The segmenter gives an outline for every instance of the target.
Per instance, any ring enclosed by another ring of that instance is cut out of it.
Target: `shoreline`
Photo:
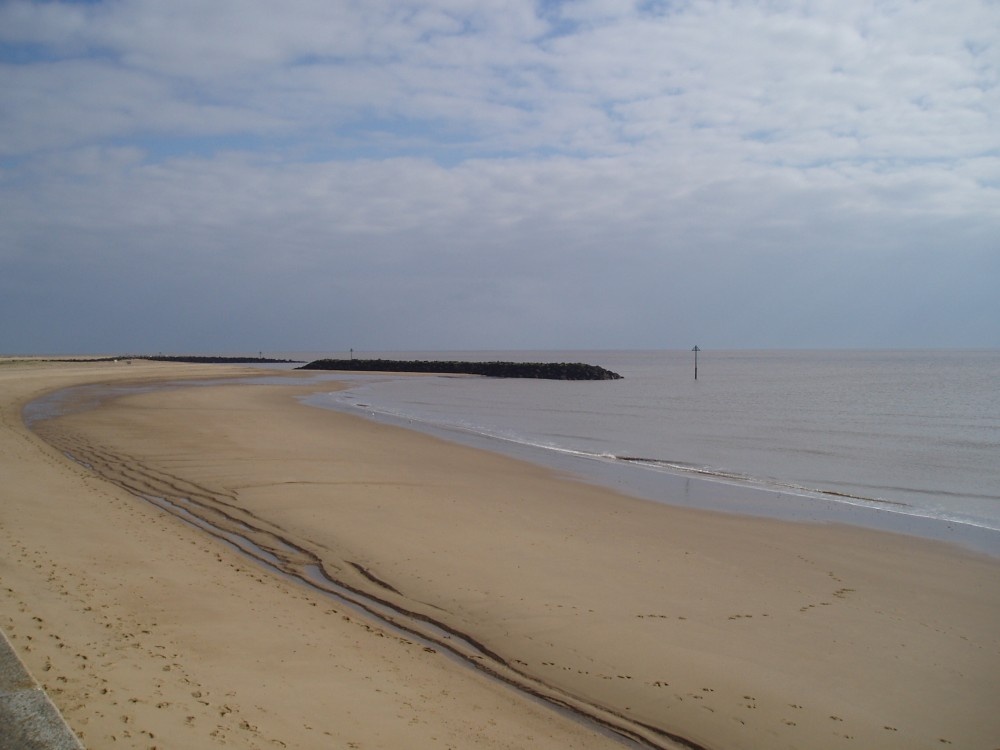
[[[574,479],[670,507],[696,509],[748,517],[805,523],[838,524],[954,545],[965,550],[1000,558],[1000,530],[974,521],[944,518],[896,509],[892,500],[876,505],[864,498],[852,499],[850,495],[829,491],[763,485],[700,472],[687,472],[680,468],[650,469],[645,459],[614,458],[586,455],[503,439],[492,435],[425,423],[384,413],[364,412],[355,405],[328,400],[331,391],[351,390],[359,373],[330,373],[298,376],[296,371],[255,370],[244,375],[258,384],[283,384],[306,387],[310,392],[298,399],[303,404],[438,438],[450,443],[495,453],[567,474]],[[147,386],[103,386],[98,383],[83,386],[88,395],[80,409],[92,409],[102,400],[122,396],[122,390],[139,392],[166,388],[210,385],[220,378],[161,381]],[[62,407],[43,398],[25,404],[24,417],[26,424],[57,414]],[[46,397],[59,397],[59,390],[48,393]]]
[[[835,492],[803,488],[798,491],[676,469],[654,469],[644,465],[644,459],[607,458],[512,441],[490,435],[416,421],[383,413],[363,412],[357,405],[325,399],[322,392],[300,398],[304,404],[427,435],[457,444],[496,453],[570,475],[574,478],[634,497],[676,508],[698,509],[742,516],[804,523],[839,524],[953,545],[1000,559],[1000,530],[970,521],[948,519],[894,509],[891,500],[878,505],[867,502],[854,502],[848,495],[837,497]]]
[[[207,502],[240,518],[254,517],[268,530],[316,554],[338,578],[446,624],[476,639],[527,675],[639,723],[654,726],[708,747],[752,747],[780,742],[799,747],[842,747],[847,734],[862,746],[903,747],[986,746],[999,729],[988,698],[997,691],[997,561],[945,545],[844,527],[810,526],[667,507],[609,492],[528,464],[295,402],[309,387],[241,384],[137,394],[51,424],[65,445],[85,448],[125,479],[204,492]],[[138,515],[129,528],[148,537],[150,551],[197,548],[222,556],[234,571],[227,581],[249,604],[262,595],[280,609],[283,584],[241,562],[210,539],[149,508],[49,449],[47,461],[85,501],[82,509],[28,468],[17,470],[18,486],[51,490],[35,499],[122,547],[121,532],[86,515],[99,506],[116,518]],[[168,569],[148,562],[157,584],[131,582],[172,629],[178,665],[208,681],[242,670],[248,685],[238,691],[242,702],[266,674],[290,685],[327,683],[300,657],[291,664],[247,665],[229,650],[202,652],[209,629],[218,645],[235,636],[236,621],[209,606],[195,625],[171,610],[170,597],[203,599],[204,576],[175,554]],[[288,649],[285,627],[300,631],[321,652],[333,617],[314,619],[326,605],[311,601],[276,631],[256,622],[250,628],[261,647]],[[61,535],[40,511],[23,520],[7,511],[3,519],[58,560],[81,541]],[[536,708],[539,726],[569,731],[551,746],[608,746],[609,740]],[[523,699],[486,692],[509,707],[493,705],[488,714],[523,740]],[[315,701],[294,710],[282,696],[257,691],[273,728],[277,703],[301,716],[319,708]],[[452,680],[480,682],[420,648],[403,646],[403,653],[427,659]],[[112,710],[93,694],[86,706],[70,707],[66,720],[98,723],[95,713]],[[440,693],[422,706],[444,732],[467,717],[447,718]],[[377,713],[354,727],[377,747]],[[300,728],[280,736],[287,746],[309,746]],[[388,638],[369,623],[362,651]],[[467,723],[450,729],[465,747],[473,744]],[[81,571],[113,575],[89,556]],[[19,637],[31,626],[28,617],[16,616]],[[159,668],[163,663],[139,658],[135,668]],[[184,586],[160,592],[162,577]],[[18,591],[30,610],[36,604],[25,588]],[[214,746],[202,735],[191,747]],[[15,431],[5,418],[4,440]]]

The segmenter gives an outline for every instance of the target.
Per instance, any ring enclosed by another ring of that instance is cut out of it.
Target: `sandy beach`
[[[246,375],[247,368],[216,365],[0,362],[0,626],[88,748],[291,748],[610,748],[627,735],[645,746],[703,748],[1000,748],[1000,560],[944,544],[843,526],[794,524],[673,508],[616,494],[529,464],[299,403],[295,397],[332,385],[221,384],[150,391],[113,400],[96,409],[24,427],[20,408],[33,397],[73,384]]]

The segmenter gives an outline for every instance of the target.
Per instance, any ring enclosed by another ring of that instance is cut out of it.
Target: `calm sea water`
[[[975,534],[997,537],[1000,530],[1000,351],[701,351],[695,381],[693,352],[535,352],[379,354],[403,358],[587,362],[621,373],[623,381],[578,382],[441,377],[401,378],[377,376],[346,391],[310,399],[314,405],[350,410],[567,469],[660,501],[906,529],[906,522],[923,524],[921,533],[942,538]]]

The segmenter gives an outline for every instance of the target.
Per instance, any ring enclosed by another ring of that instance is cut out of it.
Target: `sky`
[[[996,0],[436,0],[118,0],[63,2],[0,1],[0,354],[213,353],[555,349],[1000,348],[1000,3]]]

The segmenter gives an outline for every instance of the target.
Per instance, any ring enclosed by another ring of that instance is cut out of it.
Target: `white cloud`
[[[995,47],[986,30],[998,15],[995,8],[977,3],[899,3],[893,13],[874,13],[866,3],[843,3],[812,13],[801,7],[775,13],[752,4],[694,4],[664,16],[637,12],[631,3],[563,3],[547,21],[535,16],[530,3],[487,5],[305,2],[284,6],[279,14],[270,3],[134,2],[81,6],[13,4],[7,7],[8,38],[49,43],[57,50],[92,50],[105,58],[92,64],[74,57],[66,64],[78,70],[62,79],[79,96],[66,96],[39,71],[11,70],[8,76],[64,105],[52,131],[72,130],[85,139],[153,127],[144,114],[156,100],[166,115],[158,132],[187,132],[195,115],[202,114],[204,133],[266,131],[282,122],[300,138],[318,140],[374,117],[403,131],[408,121],[434,126],[486,152],[531,149],[608,154],[624,148],[671,149],[677,138],[708,131],[738,158],[757,158],[759,149],[743,152],[742,140],[767,141],[774,161],[801,163],[845,158],[844,137],[853,140],[859,158],[917,158],[996,147],[990,123],[997,110]],[[566,17],[580,24],[576,32],[546,39],[545,31]],[[441,147],[429,133],[420,144],[431,151]],[[92,114],[78,100],[94,91]]]
[[[858,280],[885,274],[887,303],[911,311],[936,277],[956,297],[996,268],[995,239],[1000,233],[1000,45],[992,38],[1000,8],[989,2],[669,3],[596,2],[546,3],[539,13],[534,2],[298,2],[290,4],[137,0],[88,4],[10,2],[0,7],[4,107],[0,108],[0,257],[10,304],[46,286],[78,301],[110,280],[163,296],[188,287],[210,298],[205,315],[227,304],[247,312],[246,289],[273,303],[294,298],[296,312],[377,320],[387,338],[405,346],[404,328],[438,332],[412,346],[474,346],[474,331],[491,331],[495,345],[595,345],[661,345],[656,318],[690,322],[696,287],[713,302],[713,334],[744,344],[753,326],[766,332],[756,344],[870,342],[871,327],[848,315],[839,331],[830,305],[854,283],[876,309],[874,288]],[[974,327],[980,340],[1000,344],[995,303]],[[888,269],[917,257],[908,290],[894,289]],[[828,280],[832,293],[803,291]],[[169,327],[151,311],[149,326]]]

